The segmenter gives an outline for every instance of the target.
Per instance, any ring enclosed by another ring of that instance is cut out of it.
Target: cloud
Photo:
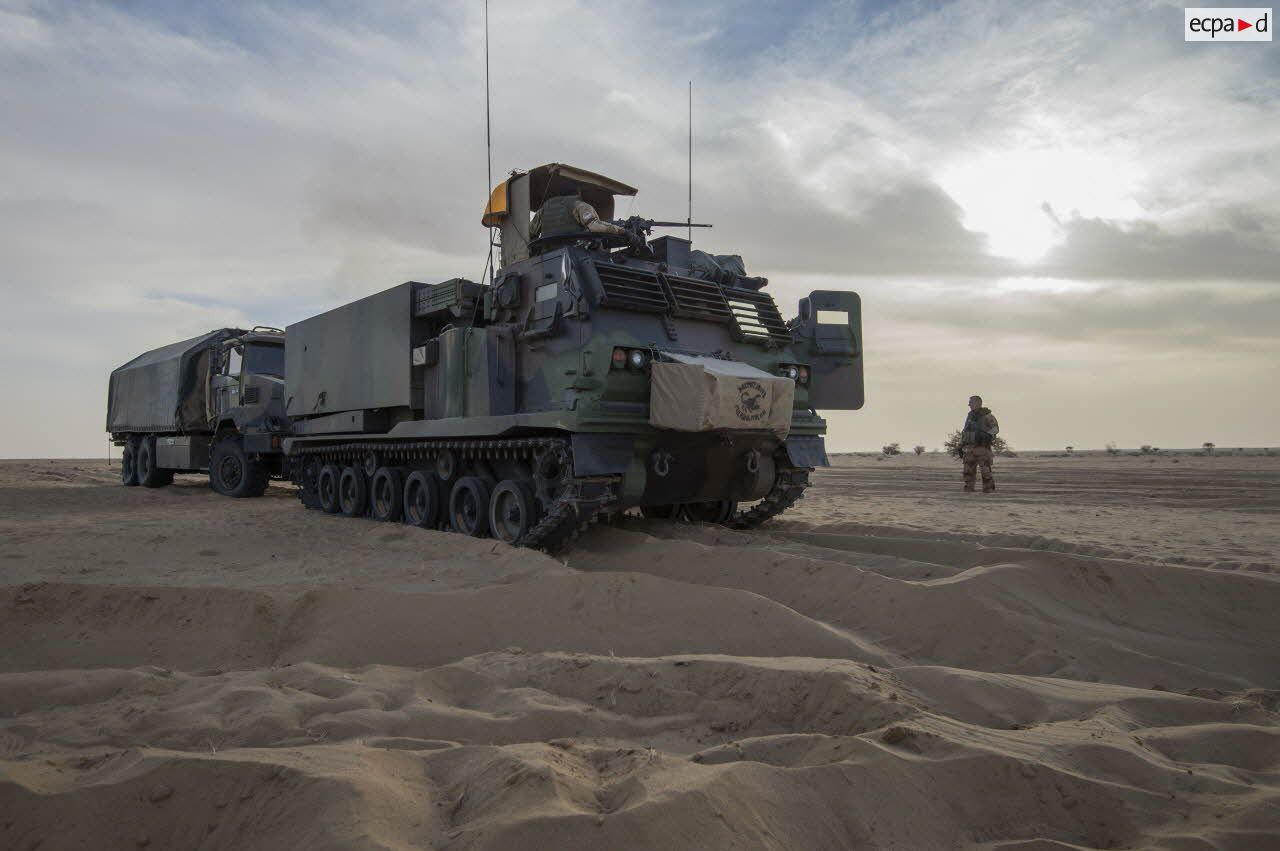
[[[1079,278],[1109,277],[1175,280],[1235,280],[1280,282],[1280,243],[1272,242],[1266,235],[1277,232],[1273,217],[1258,214],[1255,210],[1234,207],[1221,210],[1222,225],[1192,229],[1181,233],[1173,232],[1149,221],[1139,221],[1127,224],[1094,219],[1077,218],[1062,224],[1063,240],[1037,267],[1046,275]]]
[[[1196,351],[1200,363],[1227,356],[1242,375],[1275,351],[1264,344],[1275,303],[1260,291],[1279,281],[1280,201],[1275,175],[1280,164],[1280,53],[1181,42],[1181,8],[1154,2],[1120,16],[1107,4],[865,3],[630,5],[491,2],[493,173],[568,160],[642,188],[629,212],[680,219],[686,206],[687,83],[694,80],[694,217],[716,225],[697,237],[705,248],[740,253],[789,306],[809,280],[865,288],[869,323],[882,336],[873,372],[895,376],[894,393],[935,385],[936,362],[958,363],[993,338],[1041,383],[1025,386],[1032,399],[1069,381],[1049,368],[1055,358],[1131,357],[1149,364]],[[156,0],[130,4],[8,3],[0,14],[0,293],[6,308],[5,359],[22,364],[21,387],[58,387],[59,411],[86,425],[51,440],[34,424],[12,438],[18,454],[63,454],[100,446],[96,426],[107,370],[139,351],[223,322],[283,324],[409,278],[478,277],[487,251],[478,218],[487,193],[482,8],[479,4],[192,4]],[[1044,241],[1042,257],[1017,252],[1033,237]],[[910,405],[865,416],[919,416]]]

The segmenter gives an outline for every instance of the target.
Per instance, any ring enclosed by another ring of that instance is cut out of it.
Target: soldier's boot
[[[975,492],[975,479],[967,477],[965,477],[964,482],[964,492]]]
[[[985,493],[995,492],[996,488],[993,478],[984,478],[982,490]]]

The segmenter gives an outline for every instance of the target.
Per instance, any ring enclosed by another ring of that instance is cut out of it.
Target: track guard
[[[801,345],[807,348],[811,373],[809,405],[816,410],[857,410],[864,405],[864,392],[860,298],[856,293],[818,290],[800,301],[798,318],[793,325],[793,330]]]

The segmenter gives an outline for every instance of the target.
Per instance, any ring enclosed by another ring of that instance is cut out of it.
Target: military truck
[[[283,478],[288,470],[281,442],[288,429],[284,400],[285,337],[282,330],[258,326],[251,330],[225,328],[146,352],[110,373],[106,428],[121,451],[121,481],[126,486],[162,487],[171,483],[175,473],[208,472],[212,489],[233,498],[262,496],[272,477]]]
[[[690,240],[670,235],[649,239],[654,223],[632,218],[603,233],[564,213],[585,201],[603,222],[613,219],[615,198],[635,195],[634,187],[580,168],[556,163],[513,174],[493,189],[481,223],[500,232],[501,260],[488,285],[457,279],[434,284],[412,281],[286,327],[286,400],[294,434],[284,442],[301,499],[310,508],[496,538],[508,543],[550,549],[562,546],[596,516],[634,508],[655,515],[752,528],[789,507],[802,495],[813,467],[827,464],[820,410],[861,408],[863,401],[860,301],[853,292],[816,291],[800,301],[796,317],[786,322],[759,278],[748,278],[739,258],[694,251]],[[540,230],[529,232],[534,210]]]

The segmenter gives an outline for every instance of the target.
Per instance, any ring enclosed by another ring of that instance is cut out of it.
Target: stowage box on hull
[[[421,408],[421,383],[414,385],[411,356],[416,321],[413,309],[415,294],[428,285],[408,282],[289,326],[286,330],[286,387],[287,413],[291,418],[320,416],[340,412],[372,409]]]

